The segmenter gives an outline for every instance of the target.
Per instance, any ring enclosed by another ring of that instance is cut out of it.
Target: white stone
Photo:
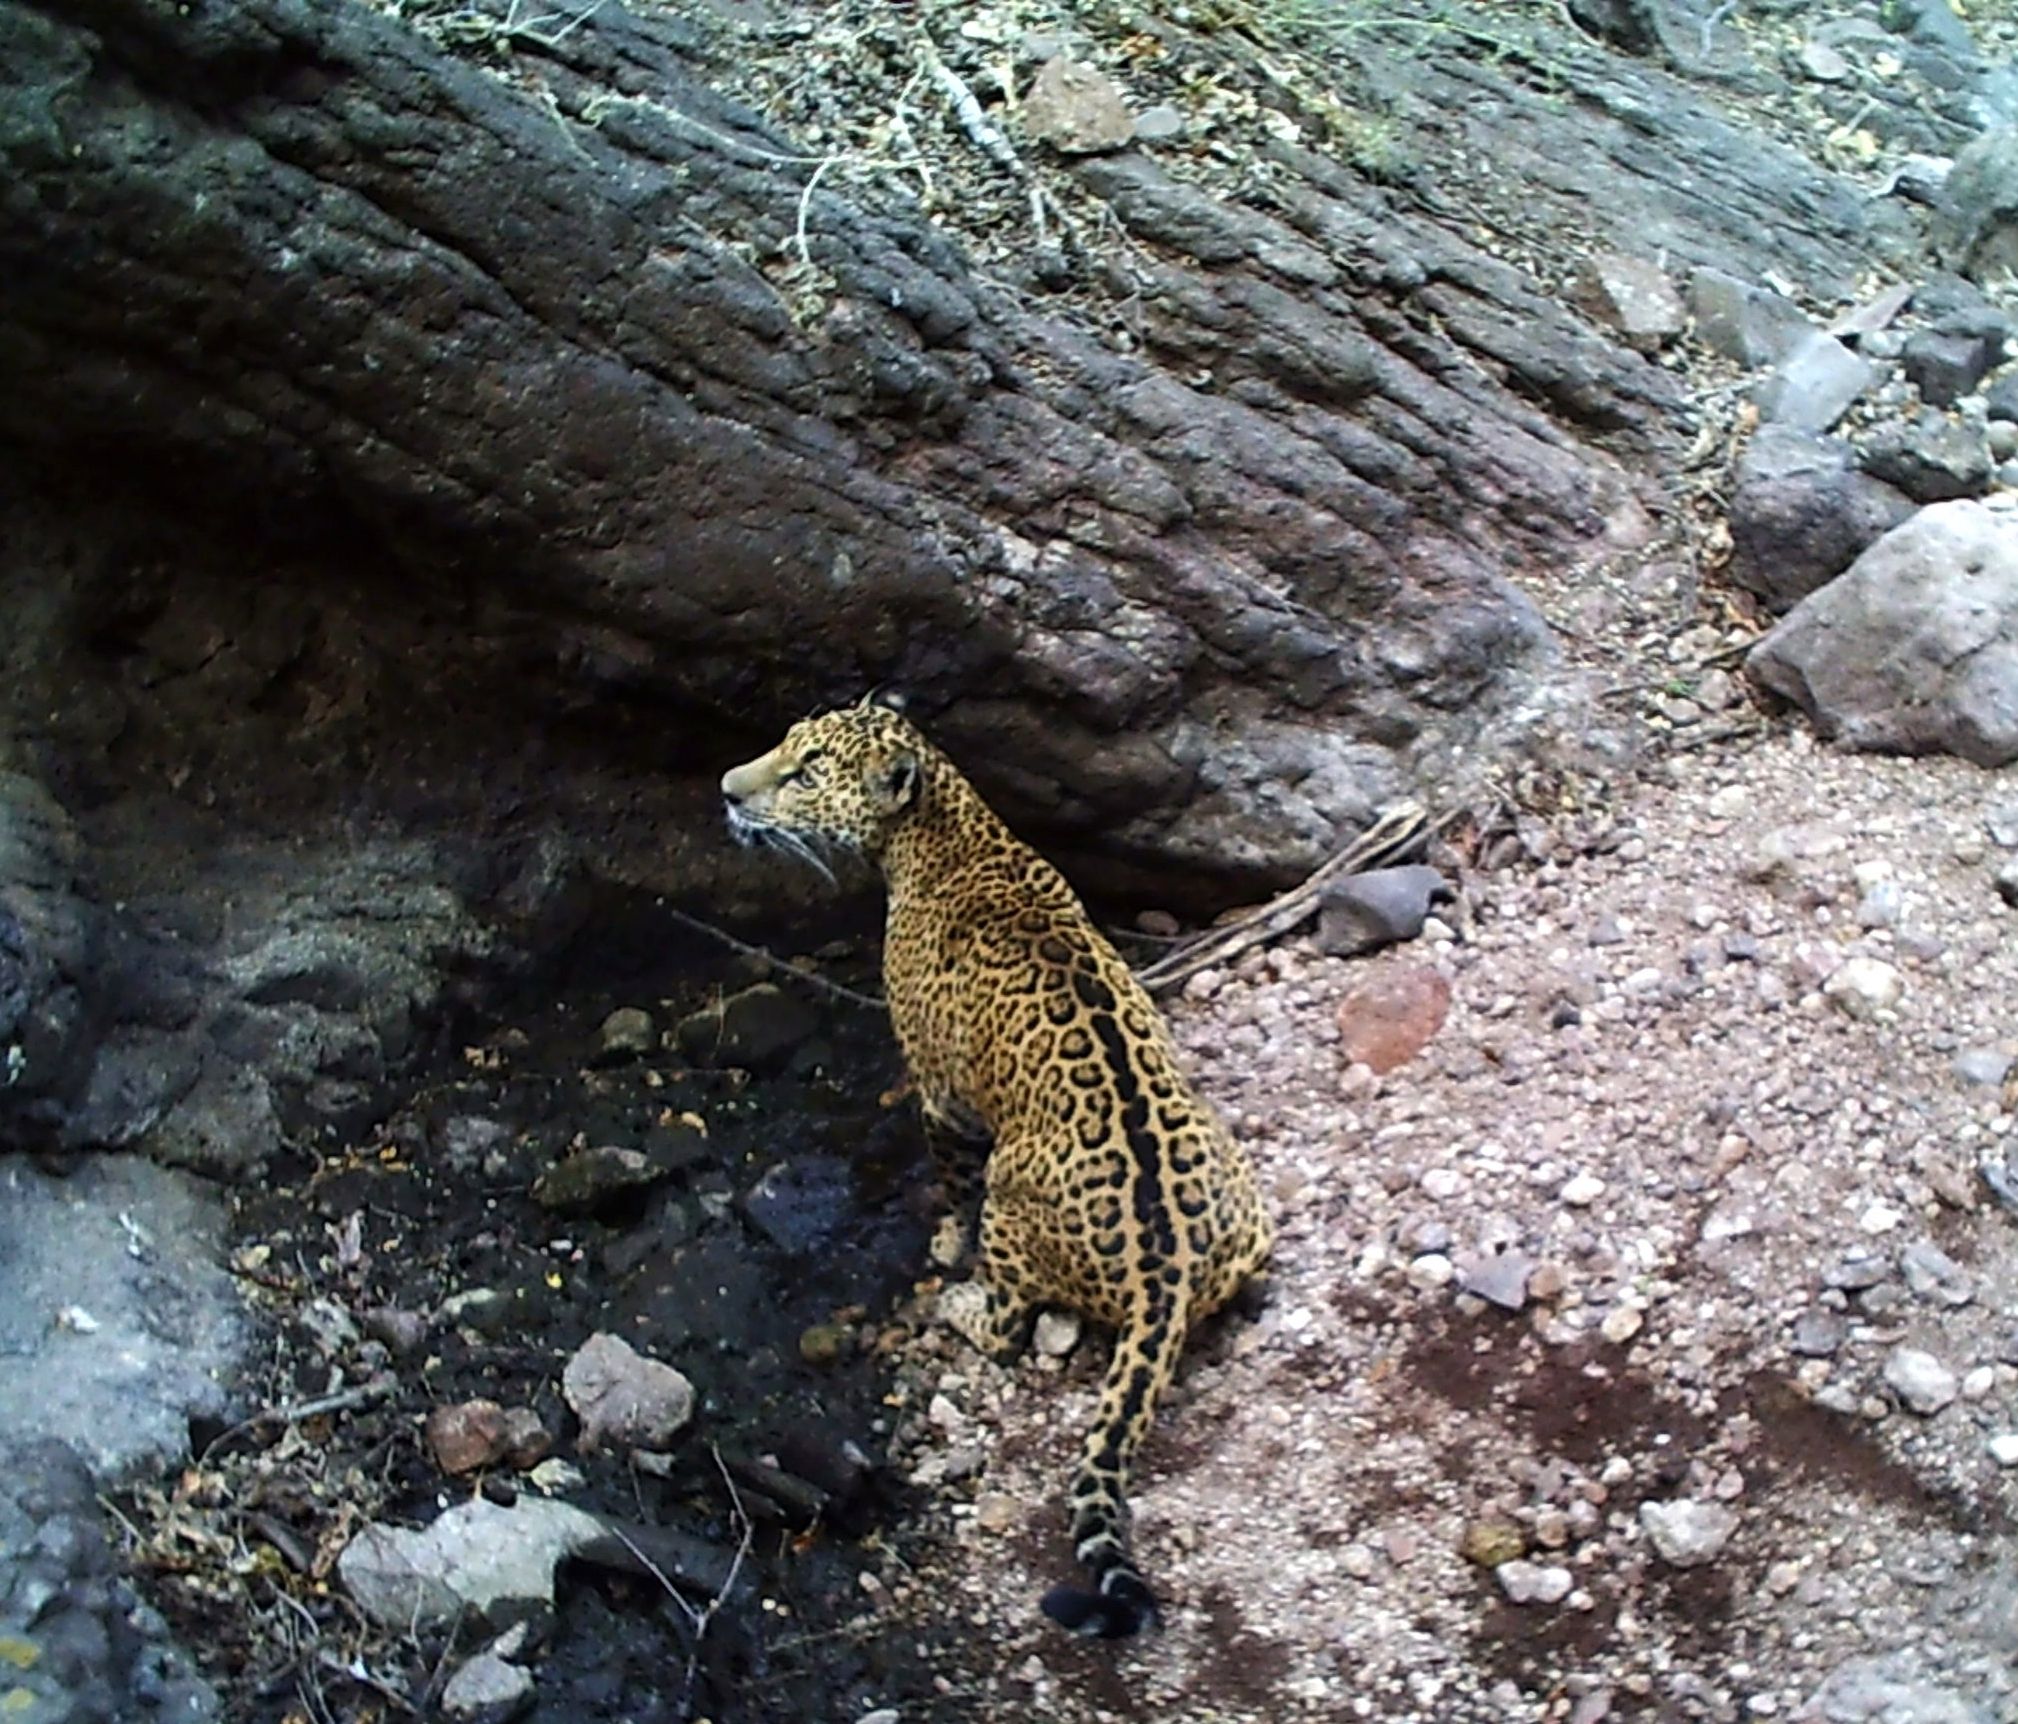
[[[1995,1372],[1993,1366],[1983,1365],[1972,1369],[1963,1376],[1961,1384],[1961,1393],[1964,1398],[1971,1401],[1979,1401],[1990,1395],[1995,1383]]]
[[[1454,1267],[1451,1258],[1441,1253],[1425,1253],[1415,1258],[1410,1264],[1408,1270],[1409,1279],[1417,1285],[1427,1288],[1438,1288],[1446,1285],[1453,1279]]]
[[[1832,973],[1823,985],[1823,992],[1837,1007],[1853,1018],[1869,1021],[1898,1004],[1904,993],[1904,977],[1894,966],[1879,959],[1860,956],[1850,958]]]
[[[1721,1504],[1688,1499],[1652,1501],[1641,1504],[1638,1518],[1662,1560],[1675,1567],[1694,1567],[1709,1562],[1721,1552],[1738,1526],[1738,1514]]]
[[[1958,1386],[1955,1374],[1931,1354],[1919,1349],[1899,1345],[1888,1355],[1883,1372],[1884,1380],[1907,1408],[1923,1416],[1930,1416],[1942,1410],[1956,1398]]]
[[[515,1716],[530,1704],[535,1686],[530,1673],[488,1650],[466,1661],[450,1678],[441,1692],[441,1709],[446,1717],[489,1724]]]
[[[1568,1568],[1557,1565],[1542,1565],[1519,1559],[1498,1564],[1494,1574],[1505,1595],[1514,1603],[1554,1605],[1568,1597],[1573,1585],[1573,1576]]]
[[[2018,1467],[2018,1432],[2005,1432],[1993,1435],[1987,1440],[1986,1449],[1999,1467]]]
[[[1082,1324],[1079,1315],[1071,1311],[1047,1310],[1039,1315],[1034,1326],[1034,1345],[1039,1354],[1049,1357],[1062,1358],[1073,1352],[1081,1337]]]
[[[1618,1306],[1609,1312],[1602,1322],[1600,1332],[1607,1342],[1616,1345],[1623,1345],[1637,1335],[1644,1323],[1643,1313],[1632,1306]]]
[[[1607,1189],[1605,1181],[1600,1177],[1587,1173],[1580,1173],[1569,1179],[1563,1186],[1559,1195],[1562,1203],[1574,1207],[1585,1207],[1596,1201]]]

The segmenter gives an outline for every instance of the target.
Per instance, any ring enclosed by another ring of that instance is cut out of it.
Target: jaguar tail
[[[1134,1318],[1118,1335],[1096,1415],[1070,1489],[1071,1534],[1076,1554],[1092,1582],[1091,1589],[1060,1584],[1041,1600],[1045,1613],[1068,1630],[1087,1637],[1123,1638],[1160,1625],[1157,1602],[1131,1556],[1126,1494],[1131,1464],[1171,1378],[1185,1337],[1188,1300],[1182,1287],[1156,1282],[1137,1308]]]

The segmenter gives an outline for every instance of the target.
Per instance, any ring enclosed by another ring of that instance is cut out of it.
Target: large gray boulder
[[[1901,753],[1946,752],[1992,767],[2018,760],[2018,511],[1970,499],[1929,506],[1873,544],[1847,572],[1803,601],[1758,644],[1747,661],[1748,671],[1764,688],[1804,707],[1822,732],[1854,748]]]

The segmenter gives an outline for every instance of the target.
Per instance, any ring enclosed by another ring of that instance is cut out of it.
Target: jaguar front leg
[[[947,1209],[934,1233],[929,1250],[934,1263],[945,1269],[957,1266],[966,1256],[984,1193],[986,1166],[992,1143],[986,1132],[926,1106],[921,1115],[927,1146],[936,1167]]]

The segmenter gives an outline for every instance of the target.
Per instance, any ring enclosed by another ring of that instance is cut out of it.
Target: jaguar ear
[[[868,692],[859,704],[866,708],[880,708],[901,714],[906,712],[909,698],[899,689],[889,684],[880,684]]]
[[[922,768],[916,755],[904,750],[871,770],[868,788],[870,799],[879,815],[892,816],[902,813],[915,804],[920,793],[922,781]]]

